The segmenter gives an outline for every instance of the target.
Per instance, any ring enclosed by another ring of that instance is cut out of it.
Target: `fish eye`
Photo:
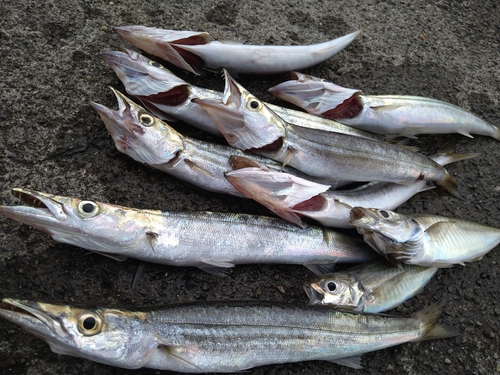
[[[385,218],[389,218],[389,215],[387,211],[381,210],[380,212],[381,216]]]
[[[335,282],[331,281],[326,284],[327,291],[332,292],[336,291],[337,287],[337,284]]]
[[[253,99],[248,102],[248,106],[247,106],[249,110],[253,110],[256,111],[260,110],[262,105],[258,100],[254,99]]]
[[[99,207],[95,202],[89,201],[81,201],[78,205],[78,210],[81,215],[86,218],[90,218],[96,216],[99,212]]]
[[[157,68],[163,68],[163,66],[155,61],[151,60],[149,61],[149,65],[150,65]]]
[[[78,318],[78,330],[86,336],[91,336],[99,333],[102,331],[103,323],[102,319],[97,313],[93,312],[85,312]]]
[[[152,116],[148,114],[141,114],[139,118],[142,125],[146,126],[147,127],[151,126],[154,124],[154,120],[153,116]]]

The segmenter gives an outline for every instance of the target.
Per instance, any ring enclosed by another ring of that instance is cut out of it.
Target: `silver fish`
[[[492,137],[500,141],[500,129],[458,106],[435,99],[415,96],[391,95],[363,95],[360,90],[344,88],[322,79],[300,73],[294,72],[291,80],[275,86],[269,90],[274,96],[299,106],[309,113],[338,121],[350,126],[367,131],[386,135],[412,137],[421,134],[439,134],[458,133],[471,138],[471,134],[477,134]]]
[[[78,246],[120,260],[129,257],[151,262],[179,266],[192,266],[208,270],[232,267],[237,264],[265,263],[305,264],[359,263],[379,256],[360,239],[350,237],[325,228],[313,227],[301,229],[280,219],[253,215],[206,212],[164,212],[153,210],[143,210],[92,201],[53,195],[24,189],[15,188],[11,191],[29,206],[0,206],[0,214],[48,233],[56,241]]]
[[[354,207],[351,212],[351,225],[355,226],[359,233],[363,235],[366,242],[393,264],[400,265],[401,263],[424,266],[444,268],[479,260],[487,253],[500,243],[500,229],[474,222],[433,215],[405,215],[386,210],[382,210],[358,207]]]
[[[223,100],[223,93],[192,85],[178,77],[158,63],[134,51],[124,49],[120,51],[110,51],[102,52],[101,56],[104,60],[115,72],[124,85],[127,93],[136,97],[153,113],[160,118],[168,121],[181,120],[206,132],[222,137],[215,123],[200,106],[191,100],[195,98]],[[385,140],[382,136],[353,128],[334,121],[311,115],[307,113],[265,103],[282,118],[292,125],[338,132],[374,139]]]
[[[422,180],[406,185],[391,183],[370,183],[352,190],[329,190],[329,186],[316,183],[309,180],[278,171],[272,170],[263,166],[254,166],[240,161],[240,169],[225,173],[226,177],[241,194],[260,203],[282,218],[303,227],[305,226],[301,217],[307,217],[313,219],[323,225],[338,228],[350,228],[350,212],[352,207],[359,206],[393,210],[419,192],[434,188]],[[441,165],[446,165],[457,161],[475,157],[479,154],[456,154],[452,153],[455,144],[449,144],[442,148],[436,153],[428,157]]]
[[[383,260],[375,260],[354,267],[344,271],[322,275],[304,285],[304,289],[310,300],[310,304],[321,304],[334,306],[343,309],[366,313],[376,313],[386,311],[396,307],[420,292],[438,270],[438,268],[404,265],[398,268]]]
[[[224,68],[234,73],[253,74],[273,74],[303,69],[321,63],[339,52],[353,41],[362,32],[360,30],[323,43],[301,46],[274,46],[248,45],[236,42],[227,42],[215,41],[205,32],[167,30],[158,28],[134,25],[130,26],[115,27],[115,31],[125,40],[136,47],[165,60],[185,70],[198,74],[203,67],[212,70]]]
[[[97,103],[91,102],[92,107],[98,112],[115,143],[117,149],[137,161],[167,173],[205,190],[238,196],[242,196],[226,179],[223,173],[231,170],[229,156],[237,156],[250,158],[254,162],[263,164],[272,169],[282,170],[282,165],[272,160],[231,147],[206,142],[181,135],[166,123],[157,118],[116,90],[111,88],[118,102],[118,110],[113,110]],[[306,177],[302,172],[287,167],[286,172]],[[324,183],[331,183],[335,186],[340,186],[337,181],[329,179],[320,179]]]
[[[459,196],[454,178],[440,165],[426,157],[398,146],[374,140],[342,134],[290,126],[264,104],[235,81],[225,71],[226,85],[224,101],[195,99],[212,117],[230,145],[246,150],[247,149],[300,170],[309,175],[318,176],[354,181],[385,181],[405,184],[422,180],[432,180],[443,186],[455,196]]]
[[[297,306],[265,302],[202,302],[171,306],[147,311],[132,311],[120,308],[81,307],[4,298],[0,316],[14,323],[48,343],[53,352],[87,359],[109,365],[130,369],[145,367],[155,369],[194,373],[218,372],[223,373],[239,371],[263,365],[314,360],[325,360],[361,369],[360,356],[365,353],[408,342],[454,337],[459,332],[449,326],[437,324],[444,303],[438,302],[408,317],[365,315],[342,312],[323,306]]]

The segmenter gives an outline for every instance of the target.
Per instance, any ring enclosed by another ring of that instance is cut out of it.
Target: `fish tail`
[[[428,156],[429,158],[433,160],[437,163],[443,166],[460,161],[470,159],[476,157],[480,155],[479,153],[454,153],[455,149],[458,143],[458,139],[454,139],[444,145],[438,150],[434,153]]]
[[[445,177],[443,181],[439,182],[439,186],[440,185],[446,189],[449,193],[456,197],[460,199],[463,199],[458,191],[458,186],[457,182],[453,176],[446,171],[445,172]]]
[[[415,341],[421,341],[434,339],[449,338],[457,336],[461,333],[456,329],[447,325],[438,325],[437,322],[441,315],[443,307],[446,303],[446,299],[441,299],[441,300],[413,314],[412,317],[420,321],[423,327],[422,330],[422,334]]]

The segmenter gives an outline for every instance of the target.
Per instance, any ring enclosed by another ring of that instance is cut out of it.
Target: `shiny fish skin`
[[[487,253],[500,243],[500,229],[474,222],[433,215],[405,215],[386,210],[356,207],[351,210],[351,224],[357,228],[358,232],[364,236],[365,241],[390,262],[397,265],[403,263],[423,266],[445,268],[458,264],[480,260]]]
[[[344,88],[322,79],[300,73],[293,72],[293,80],[285,82],[268,90],[275,96],[296,105],[312,114],[338,121],[350,126],[367,131],[386,135],[412,137],[421,134],[439,134],[458,133],[472,138],[471,134],[475,134],[487,136],[500,140],[500,128],[490,124],[462,108],[449,103],[434,99],[415,96],[391,95],[363,95],[361,91]]]
[[[383,181],[401,183],[406,183],[424,180],[432,180],[446,188],[452,195],[459,196],[454,178],[443,167],[426,157],[394,145],[369,139],[311,129],[290,126],[271,111],[259,100],[240,85],[226,72],[226,89],[223,101],[195,99],[208,112],[231,145],[245,150],[250,149],[254,152],[298,169],[307,174],[320,177],[327,176],[341,180],[360,181]]]
[[[406,185],[384,182],[367,184],[352,190],[328,190],[328,186],[318,184],[302,178],[285,173],[270,170],[262,165],[258,167],[247,167],[225,173],[226,177],[238,191],[248,198],[253,199],[266,207],[284,219],[300,226],[304,225],[300,217],[308,217],[326,226],[341,228],[353,228],[349,223],[351,207],[358,206],[393,210],[419,192],[432,188],[424,180]],[[443,166],[457,161],[475,157],[479,154],[459,154],[453,153],[454,144],[447,144],[436,153],[428,157]]]
[[[393,309],[420,292],[438,270],[438,268],[404,265],[397,267],[383,260],[375,260],[354,267],[344,271],[322,275],[304,285],[304,289],[310,300],[310,304],[317,304],[330,305],[340,309],[366,313],[377,313]]]
[[[255,162],[261,163],[275,170],[283,170],[282,165],[272,160],[231,147],[211,143],[183,136],[161,120],[152,116],[143,108],[136,104],[118,91],[111,88],[118,102],[118,110],[113,110],[97,103],[91,102],[91,106],[98,112],[119,151],[144,164],[167,173],[202,189],[218,193],[242,196],[224,177],[224,172],[232,170],[228,159],[232,156],[246,157]],[[285,171],[304,177],[313,178],[287,166]],[[328,183],[338,186],[338,182],[330,179],[321,179],[317,182]]]
[[[310,360],[326,360],[361,369],[360,356],[364,353],[404,343],[457,336],[458,332],[451,327],[435,324],[440,317],[443,302],[438,302],[408,318],[390,316],[364,315],[340,312],[325,306],[295,306],[266,302],[202,302],[178,305],[147,311],[131,311],[118,308],[77,308],[66,305],[36,302],[4,298],[1,302],[9,308],[0,308],[0,316],[14,323],[47,342],[55,353],[70,355],[128,369],[146,367],[156,369],[194,373],[239,371],[268,364],[295,362]]]
[[[0,214],[50,234],[54,240],[74,245],[118,259],[129,257],[151,262],[179,266],[190,266],[204,268],[227,268],[239,264],[264,263],[307,264],[324,264],[338,262],[359,263],[379,256],[360,239],[350,237],[325,228],[313,227],[301,229],[280,219],[253,215],[206,212],[166,212],[136,209],[99,202],[87,201],[16,188],[11,191],[30,206],[0,206]]]
[[[340,51],[354,40],[362,31],[357,31],[327,42],[303,46],[275,46],[247,45],[242,43],[213,41],[208,33],[200,32],[168,30],[157,28],[132,25],[130,26],[115,27],[115,31],[125,40],[136,47],[161,58],[183,69],[196,74],[203,68],[214,70],[225,68],[233,73],[252,74],[274,74],[303,69],[320,63],[328,59]]]
[[[175,118],[181,120],[206,132],[221,137],[222,135],[214,122],[198,104],[191,100],[195,98],[222,100],[224,93],[206,89],[192,85],[178,77],[158,63],[134,51],[125,49],[121,51],[107,51],[101,53],[101,57],[114,71],[125,87],[128,94],[136,97],[154,114],[164,120],[171,121]],[[327,131],[334,131],[373,139],[384,140],[382,136],[347,126],[335,121],[329,120],[303,112],[266,103],[270,108],[286,121],[295,126],[321,129]]]

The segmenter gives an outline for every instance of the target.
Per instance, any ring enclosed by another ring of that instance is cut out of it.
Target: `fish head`
[[[139,25],[115,27],[115,31],[125,40],[136,47],[146,52],[161,58],[177,66],[182,69],[198,74],[198,72],[205,64],[202,58],[190,51],[183,49],[182,46],[190,46],[203,45],[208,43],[212,40],[208,33],[202,32],[187,31],[167,30],[159,28],[141,26]]]
[[[119,51],[105,51],[100,54],[103,59],[114,71],[123,84],[127,93],[137,97],[143,102],[171,106],[177,106],[186,102],[191,97],[191,85],[174,74],[159,63],[144,56],[134,51],[123,49]]]
[[[178,155],[184,148],[183,142],[181,136],[172,128],[167,124],[151,114],[143,108],[132,101],[115,89],[111,88],[117,99],[118,103],[118,110],[113,110],[97,103],[91,102],[92,107],[97,111],[104,123],[109,133],[112,137],[118,150],[123,153],[127,154],[135,160],[145,164],[152,165],[166,164],[175,161]]]
[[[359,96],[362,92],[356,89],[345,88],[328,81],[312,76],[296,72],[292,72],[292,79],[284,82],[273,87],[268,90],[272,95],[280,99],[291,103],[305,110],[309,113],[334,120],[355,117],[362,109],[362,103]]]
[[[342,309],[355,310],[359,306],[364,294],[363,288],[356,278],[346,273],[338,272],[322,275],[315,279],[304,285],[304,289],[310,300],[310,304],[318,304],[331,305]]]
[[[285,136],[285,123],[261,101],[250,93],[230,76],[226,70],[224,70],[225,78],[225,86],[224,95],[222,100],[206,99],[194,99],[194,102],[198,104],[207,111],[214,121],[219,130],[224,136],[231,146],[246,150],[253,149],[271,148],[276,146],[280,147]]]
[[[355,226],[359,233],[363,236],[365,241],[380,254],[386,257],[388,261],[396,265],[401,264],[400,259],[405,259],[410,254],[414,255],[422,249],[425,232],[418,222],[412,218],[392,211],[369,208],[355,207],[351,210],[350,219],[350,225]]]
[[[75,356],[110,365],[114,365],[126,368],[136,368],[141,367],[155,343],[154,334],[147,324],[142,324],[147,314],[138,312],[131,312],[124,310],[100,308],[80,308],[66,305],[4,298],[0,307],[0,316],[18,325],[28,332],[45,341],[55,353]]]
[[[14,188],[11,193],[27,204],[16,206],[0,206],[0,214],[47,233],[55,240],[98,252],[119,260],[124,260],[128,252],[147,244],[149,219],[145,212],[111,204],[54,195],[28,189]]]

